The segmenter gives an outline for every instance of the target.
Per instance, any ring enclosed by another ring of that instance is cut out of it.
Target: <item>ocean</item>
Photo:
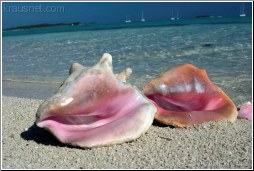
[[[20,81],[20,82],[29,80],[48,83],[61,82],[68,76],[69,69],[72,63],[77,62],[85,66],[93,66],[98,62],[103,53],[107,52],[111,54],[113,58],[113,71],[117,73],[128,67],[132,68],[133,73],[130,79],[130,83],[140,88],[145,85],[145,83],[171,67],[187,63],[206,69],[209,77],[214,83],[220,86],[235,97],[237,102],[252,100],[252,18],[209,18],[168,21],[161,21],[140,23],[127,23],[105,24],[89,26],[76,26],[45,28],[27,30],[3,31],[2,57],[3,81],[12,80]],[[3,84],[3,94],[8,95],[12,91],[6,88]]]

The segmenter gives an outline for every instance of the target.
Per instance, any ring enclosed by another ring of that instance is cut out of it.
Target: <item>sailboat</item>
[[[145,22],[145,20],[143,16],[143,12],[142,11],[142,16],[141,21],[144,22]]]
[[[177,10],[177,15],[176,19],[179,20],[179,15]]]
[[[130,18],[129,20],[126,14],[126,18],[125,23],[130,23],[131,22]]]
[[[173,16],[173,9],[172,12],[171,20],[175,20],[175,18]]]
[[[246,15],[244,11],[244,2],[242,8],[240,6],[240,17],[245,17]]]

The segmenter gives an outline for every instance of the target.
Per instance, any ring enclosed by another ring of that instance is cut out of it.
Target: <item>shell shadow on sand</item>
[[[34,141],[38,144],[40,144],[60,147],[67,147],[72,148],[85,149],[83,148],[78,147],[67,145],[69,144],[64,144],[58,141],[51,133],[44,129],[39,127],[35,124],[33,124],[29,129],[25,131],[20,134],[21,138],[22,138],[27,141]]]
[[[169,125],[164,124],[154,119],[152,124],[153,126],[162,127],[170,127],[172,129],[177,128],[175,126]]]
[[[33,124],[28,130],[24,131],[20,134],[21,138],[22,138],[27,141],[34,141],[38,144],[42,144],[48,146],[64,147],[81,149],[86,150],[91,149],[89,148],[84,148],[76,146],[72,146],[67,144],[64,144],[57,140],[51,133],[44,129],[39,127],[35,124]],[[169,127],[173,129],[177,127],[163,124],[155,120],[154,120],[152,124],[153,126],[160,127]]]

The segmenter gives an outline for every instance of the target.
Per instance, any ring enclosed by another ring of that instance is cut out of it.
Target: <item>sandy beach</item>
[[[20,98],[3,96],[2,101],[2,168],[5,169],[37,169],[41,168],[50,169],[110,169],[127,169],[131,168],[142,169],[154,169],[158,168],[163,169],[202,168],[215,168],[220,169],[224,168],[243,169],[252,169],[252,122],[245,120],[238,120],[234,123],[226,122],[212,122],[186,128],[175,128],[154,123],[147,132],[138,139],[134,141],[111,146],[88,149],[77,148],[68,146],[60,143],[48,132],[34,125],[36,111],[38,107],[43,100],[39,100],[24,98]]]
[[[93,148],[85,148],[75,147],[61,143],[49,132],[35,125],[35,121],[38,108],[46,99],[53,96],[57,91],[69,74],[82,67],[78,65],[69,70],[74,63],[79,63],[85,67],[106,68],[112,68],[114,74],[120,73],[127,68],[132,68],[132,74],[127,79],[127,83],[143,92],[144,86],[169,69],[185,64],[191,64],[203,70],[175,70],[155,85],[155,89],[166,95],[172,92],[172,101],[165,98],[161,100],[163,108],[188,111],[197,110],[209,110],[222,104],[223,98],[217,98],[220,93],[210,85],[206,85],[206,72],[210,81],[217,86],[232,100],[236,107],[248,102],[253,103],[253,42],[252,3],[248,2],[228,3],[186,3],[182,2],[136,3],[132,2],[99,4],[81,2],[69,3],[52,3],[4,2],[6,13],[2,18],[2,38],[1,55],[2,61],[1,108],[1,124],[2,142],[1,150],[2,160],[1,169],[161,169],[253,169],[253,121],[238,119],[233,123],[227,121],[209,122],[184,128],[179,128],[164,125],[154,121],[149,130],[134,141],[109,146]],[[62,96],[68,97],[59,103],[63,108],[52,112],[70,113],[79,115],[79,112],[89,112],[98,107],[96,103],[89,103],[91,98],[100,98],[98,104],[103,105],[103,110],[99,110],[92,113],[101,115],[95,118],[103,118],[102,122],[97,122],[92,125],[98,126],[118,117],[106,118],[111,114],[124,114],[130,111],[139,111],[145,106],[143,102],[138,109],[136,103],[127,103],[134,98],[140,103],[140,97],[133,94],[119,83],[120,89],[124,95],[111,100],[111,92],[118,92],[117,85],[109,74],[109,69],[90,71],[99,78],[76,72],[67,80],[65,89]],[[89,123],[95,122],[93,116],[87,120],[82,118],[77,122],[76,117],[55,118],[68,123],[84,122]],[[28,11],[13,12],[11,7],[29,7]],[[116,132],[122,134],[122,129],[113,126],[119,122],[113,122],[111,128]],[[109,58],[101,56],[105,53],[109,53],[112,57],[112,66]],[[131,119],[131,124],[141,123],[140,120]],[[113,102],[105,105],[104,101],[109,99]],[[74,107],[63,107],[67,104],[74,104]],[[77,86],[67,83],[72,80]],[[230,109],[224,108],[218,111],[226,111]],[[38,5],[41,11],[34,10]],[[189,116],[195,119],[190,111]],[[64,96],[70,92],[70,97]],[[166,100],[172,104],[166,105]],[[101,126],[94,131],[100,131]],[[181,101],[188,103],[182,105]],[[198,75],[203,75],[202,80]],[[81,126],[86,129],[86,124]],[[91,88],[95,83],[95,89]],[[100,112],[105,110],[109,113]]]

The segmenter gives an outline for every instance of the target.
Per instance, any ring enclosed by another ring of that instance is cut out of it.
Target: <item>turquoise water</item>
[[[128,28],[139,28],[150,27],[171,26],[180,26],[198,24],[214,24],[245,23],[251,23],[252,19],[251,17],[246,17],[242,18],[238,17],[230,18],[216,17],[212,17],[214,18],[202,18],[184,19],[176,20],[170,21],[172,20],[155,21],[137,22],[127,23],[123,22],[119,23],[103,24],[85,25],[69,26],[56,27],[46,28],[39,28],[35,29],[23,30],[5,31],[3,32],[3,36],[9,36],[24,35],[34,34],[55,33],[63,32],[78,31],[82,31],[103,30],[119,29]]]
[[[170,67],[186,63],[191,63],[198,67],[206,69],[212,80],[226,88],[234,86],[239,89],[239,93],[246,93],[251,98],[252,68],[252,23],[246,23],[244,18],[243,23],[220,23],[184,24],[180,26],[164,26],[118,29],[105,29],[57,32],[51,31],[58,28],[49,28],[53,30],[46,32],[44,29],[40,30],[40,34],[26,34],[20,35],[15,32],[16,36],[3,36],[3,78],[6,79],[10,78],[44,80],[47,78],[50,80],[63,80],[68,74],[69,69],[72,63],[77,62],[87,66],[91,66],[97,63],[103,53],[108,52],[113,56],[113,68],[116,73],[128,67],[132,67],[133,73],[131,83],[140,87],[153,78]]]

